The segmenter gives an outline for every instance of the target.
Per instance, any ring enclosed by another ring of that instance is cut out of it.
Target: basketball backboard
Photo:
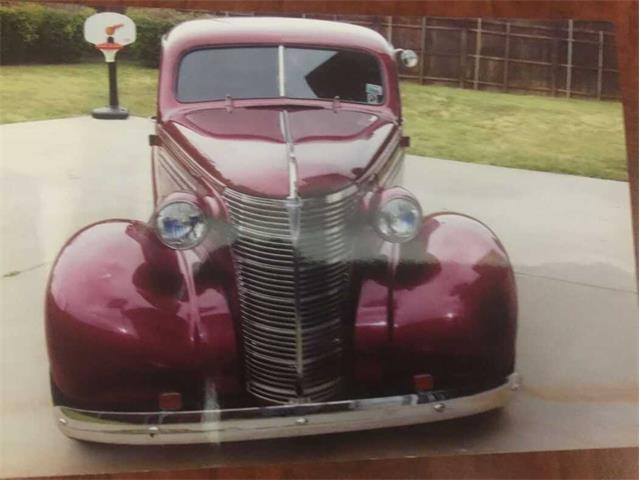
[[[115,57],[116,52],[123,47],[134,42],[136,38],[136,28],[134,23],[128,16],[113,12],[105,12],[95,14],[85,20],[84,29],[84,36],[86,41],[93,44],[99,49],[103,51],[108,62],[114,60],[109,57]]]

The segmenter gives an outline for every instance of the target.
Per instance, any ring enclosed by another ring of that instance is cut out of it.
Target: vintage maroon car
[[[163,39],[156,130],[150,137],[155,210],[149,222],[115,219],[92,224],[73,236],[63,248],[52,270],[46,298],[46,327],[56,419],[64,433],[76,439],[118,443],[184,443],[267,438],[414,424],[468,415],[503,406],[518,383],[514,370],[517,307],[514,277],[505,249],[490,229],[472,217],[447,212],[424,215],[417,199],[402,186],[404,138],[397,64],[416,61],[411,51],[395,51],[383,37],[369,29],[339,23],[298,19],[240,19],[195,20],[176,27]]]

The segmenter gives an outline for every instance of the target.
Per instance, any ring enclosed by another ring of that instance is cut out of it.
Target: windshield
[[[181,102],[197,102],[223,99],[227,96],[237,99],[288,97],[302,99],[333,99],[337,97],[342,101],[372,104],[381,104],[384,100],[383,82],[378,60],[372,55],[359,51],[269,46],[265,47],[235,47],[202,49],[193,51],[184,56],[180,64],[177,85],[177,99]]]

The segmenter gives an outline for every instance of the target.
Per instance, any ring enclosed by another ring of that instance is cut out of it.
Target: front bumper
[[[210,443],[264,439],[372,429],[432,422],[467,416],[498,408],[506,404],[514,390],[519,387],[519,375],[511,374],[499,386],[472,394],[450,397],[428,392],[423,393],[376,398],[307,404],[285,405],[252,408],[208,410],[185,412],[106,412],[82,410],[61,406],[55,407],[56,420],[63,433],[72,438],[103,443],[124,444],[175,444]]]

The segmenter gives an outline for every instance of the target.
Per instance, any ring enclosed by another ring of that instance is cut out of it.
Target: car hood
[[[290,192],[290,174],[297,177],[297,192],[302,197],[323,195],[344,189],[371,171],[371,167],[390,140],[397,128],[393,120],[373,113],[340,108],[336,110],[321,108],[262,108],[209,109],[193,111],[166,123],[165,127],[180,145],[217,180],[226,186],[242,193],[269,198],[286,198]],[[290,168],[289,151],[293,151],[298,172]]]

